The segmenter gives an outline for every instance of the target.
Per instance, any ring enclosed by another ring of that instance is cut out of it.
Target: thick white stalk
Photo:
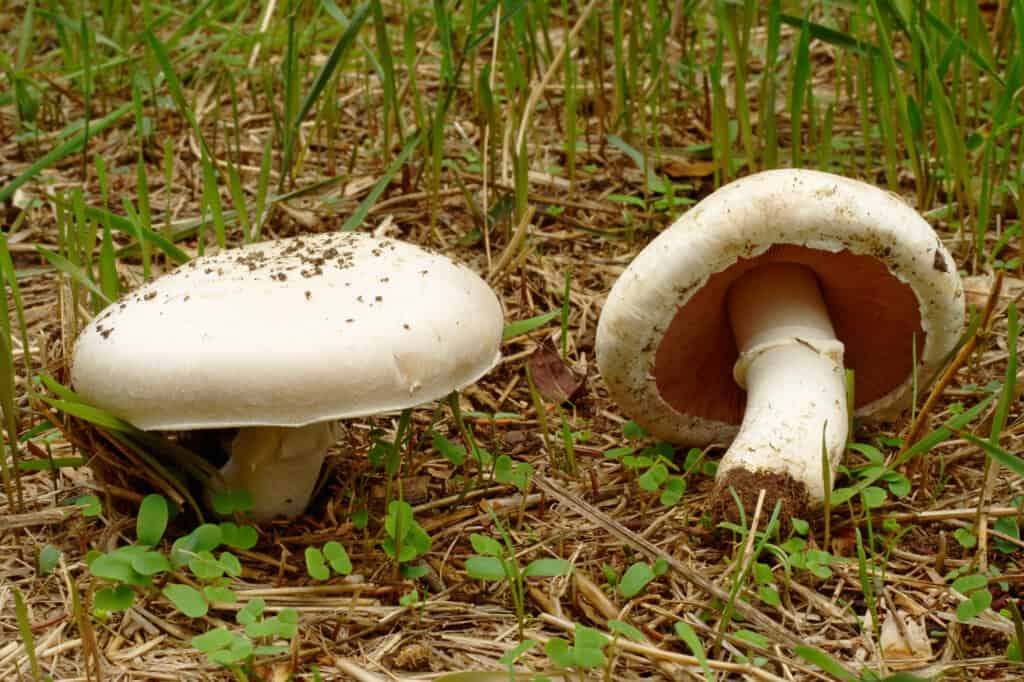
[[[263,521],[279,516],[291,518],[302,513],[308,504],[320,471],[327,448],[337,440],[338,432],[336,422],[327,421],[299,427],[273,427],[265,426],[241,428],[231,443],[231,457],[221,470],[227,488],[231,490],[248,490],[253,496],[254,506],[250,513],[251,519]]]
[[[828,481],[832,481],[844,451],[849,427],[842,343],[837,340],[814,273],[801,265],[779,263],[762,266],[737,281],[729,291],[729,313],[740,355],[733,372],[738,383],[747,389],[746,407],[739,432],[720,462],[717,478],[720,487],[726,487],[744,477],[748,490],[759,478],[776,479],[765,487],[789,489],[789,482],[805,487],[809,504],[820,505],[827,495],[823,466],[823,446],[830,466]],[[783,487],[772,473],[789,479]],[[785,491],[768,489],[768,494],[780,493]]]

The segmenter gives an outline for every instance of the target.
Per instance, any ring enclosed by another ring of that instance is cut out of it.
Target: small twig
[[[738,593],[746,576],[748,564],[753,560],[754,544],[766,493],[763,487],[759,492],[754,511],[747,533],[743,548],[736,565],[739,570],[733,579],[735,585],[734,589]],[[732,593],[714,628],[717,633],[715,644],[716,649],[721,646],[721,638],[731,619],[732,612],[739,595]]]
[[[0,515],[0,531],[37,526],[53,525],[63,523],[72,513],[75,508],[49,508],[20,514],[8,514]]]
[[[875,519],[890,519],[901,522],[909,521],[920,522],[938,521],[971,518],[980,511],[976,508],[954,508],[916,512],[895,512],[876,515]],[[990,506],[980,510],[986,515],[992,517],[1004,517],[1017,515],[1021,512],[1017,507],[1009,506]]]
[[[598,5],[598,0],[591,0],[581,12],[575,24],[566,37],[565,41],[552,61],[549,65],[540,82],[532,88],[528,99],[523,111],[518,129],[515,148],[517,152],[523,149],[530,119],[545,89],[560,67],[563,60],[568,52],[570,45],[574,43],[593,10]]]
[[[261,38],[267,31],[278,0],[269,0],[262,18],[258,32]],[[257,59],[260,52],[260,48],[262,44],[262,40],[255,40],[247,66],[250,70],[254,68]]]
[[[536,211],[536,206],[530,205],[525,212],[520,221],[513,236],[506,245],[498,260],[490,271],[488,279],[491,281],[492,285],[498,282],[507,266],[513,259],[517,251],[521,246],[527,232],[528,227],[531,222]]]
[[[754,544],[765,497],[767,491],[762,488],[759,493],[756,503],[754,513],[749,528],[741,560],[739,565],[742,571],[750,560],[753,552]]]
[[[889,591],[883,587],[882,594],[883,599],[888,609],[890,618],[893,618],[902,639],[913,652],[914,639],[908,630],[904,619],[900,614],[896,604]],[[885,651],[879,646],[879,652],[884,664],[888,667],[885,657]]]
[[[482,162],[482,175],[481,200],[484,219],[482,228],[487,266],[489,272],[493,270],[492,253],[490,241],[490,226],[487,221],[489,213],[489,193],[488,182],[490,171],[490,161],[491,155],[488,149],[490,143],[491,127],[489,117],[483,131],[482,140],[483,147]],[[497,57],[500,46],[499,40],[501,20],[502,5],[499,4],[496,11],[495,28],[493,39],[491,61],[488,87],[492,93],[495,87]]]
[[[335,666],[344,673],[355,679],[358,682],[385,682],[384,678],[382,678],[358,666],[350,660],[342,658],[335,659]]]

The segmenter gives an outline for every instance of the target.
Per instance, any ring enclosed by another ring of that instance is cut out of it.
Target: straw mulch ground
[[[568,368],[585,382],[562,412],[571,429],[588,433],[575,445],[576,476],[564,473],[560,415],[547,404],[547,445],[524,375],[524,364],[550,341],[561,341],[557,322],[504,345],[501,366],[461,397],[466,409],[515,413],[519,418],[473,421],[483,446],[533,464],[536,483],[523,499],[511,487],[488,484],[463,496],[453,477],[458,471],[432,449],[424,431],[432,410],[417,411],[414,455],[403,466],[404,491],[433,542],[419,587],[426,600],[414,609],[398,602],[414,585],[398,577],[375,540],[384,511],[383,474],[370,468],[366,455],[371,428],[394,429],[393,419],[347,423],[347,437],[331,455],[327,483],[305,518],[261,527],[260,544],[242,555],[245,571],[235,586],[243,601],[262,597],[271,609],[296,607],[302,623],[290,654],[257,664],[260,679],[309,678],[315,666],[325,679],[429,679],[432,673],[502,669],[497,658],[518,643],[517,620],[507,585],[469,580],[464,570],[471,532],[495,535],[492,509],[503,519],[524,561],[548,555],[571,560],[573,577],[528,581],[526,636],[541,641],[568,634],[574,622],[605,629],[610,618],[627,621],[647,635],[645,644],[623,644],[612,665],[611,679],[690,679],[701,674],[672,625],[684,619],[697,631],[714,665],[738,679],[824,679],[791,651],[794,643],[817,646],[853,669],[878,662],[877,643],[860,621],[866,613],[850,520],[864,515],[835,509],[831,527],[832,576],[824,580],[795,570],[779,607],[737,604],[742,626],[769,638],[764,649],[731,635],[714,638],[720,605],[748,548],[715,531],[705,507],[712,480],[695,474],[681,503],[667,508],[639,487],[635,475],[601,453],[624,444],[621,415],[608,399],[594,363],[594,330],[607,290],[632,257],[674,214],[630,210],[631,226],[623,227],[624,206],[609,195],[643,195],[643,174],[621,151],[601,143],[597,113],[583,106],[581,124],[592,143],[581,159],[577,186],[543,172],[550,160],[562,161],[559,127],[550,111],[540,111],[531,130],[530,203],[536,207],[524,244],[512,239],[518,226],[501,221],[491,235],[489,260],[483,242],[460,244],[478,221],[466,198],[483,201],[481,178],[471,173],[447,173],[431,228],[431,198],[424,187],[397,180],[370,213],[363,228],[440,249],[490,276],[511,321],[561,308],[566,273],[571,273]],[[127,513],[149,490],[103,485],[85,466],[21,476],[21,509],[0,517],[0,678],[25,680],[29,669],[15,618],[14,587],[25,596],[35,648],[44,671],[55,679],[224,679],[230,675],[190,647],[189,638],[233,618],[233,608],[217,608],[200,621],[184,617],[160,597],[146,598],[104,622],[73,611],[72,594],[87,604],[96,587],[83,563],[87,549],[108,550],[133,540],[135,519]],[[993,532],[993,524],[1024,489],[1018,477],[1000,474],[984,482],[984,455],[964,440],[953,436],[910,472],[915,488],[909,495],[874,512],[877,528],[885,514],[901,523],[875,588],[880,619],[906,613],[905,627],[924,625],[932,649],[920,658],[891,657],[892,665],[969,678],[1013,679],[1022,673],[1003,656],[1013,630],[1011,620],[991,613],[967,626],[955,621],[957,599],[943,576],[971,561],[989,562],[1010,576],[991,586],[998,606],[1018,597],[1020,539]],[[45,200],[35,206],[10,246],[19,269],[34,368],[65,377],[71,331],[65,283],[43,264],[35,246],[56,248],[54,207]],[[385,170],[358,151],[352,173],[335,187],[276,206],[266,226],[267,238],[335,230]],[[931,415],[933,425],[946,420],[952,403],[974,404],[973,386],[1002,380],[1007,363],[1005,306],[1021,296],[1022,280],[1007,276],[995,296],[989,327]],[[200,176],[196,141],[180,120],[159,120],[161,134],[173,138],[175,182],[164,186],[162,149],[151,150],[150,204],[182,220],[199,215]],[[711,164],[673,151],[708,140],[708,123],[698,109],[663,131],[666,158],[658,171],[690,184],[694,200],[712,191]],[[320,583],[306,575],[304,547],[341,539],[356,565],[353,575]],[[621,574],[632,562],[668,558],[670,568],[635,599],[626,600],[606,586],[605,570]],[[368,115],[360,83],[351,82],[352,97],[340,92],[349,139],[334,139],[339,158],[348,158]],[[82,184],[88,196],[99,196],[95,174],[75,156],[46,173],[47,192]],[[106,156],[109,165],[135,162],[133,139],[115,127],[90,142],[89,154]],[[82,435],[79,450],[62,438],[28,445],[29,455],[104,457],[105,440]],[[255,174],[268,127],[266,111],[243,112],[242,151]],[[50,142],[44,139],[37,146],[0,142],[0,178],[15,175]],[[449,155],[479,146],[481,133],[468,116],[449,128]],[[60,503],[80,494],[98,494],[110,503],[99,518],[66,512]],[[1018,403],[1010,414],[1003,449],[1024,452],[1024,423]],[[992,273],[970,271],[967,285],[971,301],[983,305],[992,293]],[[47,544],[61,549],[61,560],[51,576],[37,575],[37,553]],[[510,186],[508,154],[498,154],[498,182],[487,188],[491,206]],[[43,418],[20,373],[18,391],[28,428]],[[356,531],[349,520],[353,496],[370,506],[370,533]],[[552,669],[540,646],[521,658],[522,669]],[[136,197],[134,172],[115,177],[116,196]],[[316,179],[323,152],[314,149],[297,186]],[[980,548],[965,549],[953,537],[958,528],[975,528]],[[213,103],[198,96],[197,116],[212,132]],[[127,260],[118,272],[128,286],[141,282],[138,266]],[[426,67],[418,83],[428,93],[438,85]],[[944,234],[952,253],[966,252],[955,234]],[[761,665],[736,664],[740,653],[764,658]],[[39,183],[28,185],[22,197],[43,195]],[[14,204],[2,208],[9,223],[21,209]],[[896,437],[908,427],[902,422],[886,427]],[[456,438],[448,416],[438,428]],[[811,528],[819,542],[824,536],[820,521]],[[11,131],[13,121],[0,119],[0,131]],[[997,539],[1012,545],[1005,552],[993,547]]]

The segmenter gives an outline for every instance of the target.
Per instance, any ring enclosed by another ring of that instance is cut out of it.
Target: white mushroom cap
[[[261,243],[196,259],[143,287],[101,313],[81,334],[76,345],[72,370],[73,386],[84,399],[143,429],[175,430],[263,425],[290,427],[405,408],[431,401],[474,382],[497,363],[503,327],[502,308],[492,289],[470,269],[411,244],[354,233],[334,233]]]
[[[732,376],[738,353],[724,302],[731,284],[745,273],[766,262],[791,262],[806,266],[816,273],[837,337],[845,346],[844,365],[855,370],[855,400],[859,415],[879,414],[904,405],[913,384],[915,341],[918,379],[923,383],[941,365],[958,340],[964,324],[964,295],[954,262],[929,225],[897,196],[856,180],[816,171],[787,169],[759,173],[731,183],[708,196],[658,236],[633,261],[612,288],[598,324],[596,356],[609,391],[624,411],[657,436],[686,444],[727,443],[736,433],[746,398]]]

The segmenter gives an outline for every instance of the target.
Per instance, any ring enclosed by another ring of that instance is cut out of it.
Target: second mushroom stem
[[[241,428],[230,444],[230,460],[220,469],[228,490],[247,490],[252,494],[253,506],[249,516],[256,521],[264,521],[278,516],[295,517],[305,509],[313,492],[327,449],[337,440],[340,430],[337,422],[323,421],[299,427],[282,427],[262,426]]]
[[[747,489],[755,500],[760,480],[768,490],[770,503],[784,496],[798,505],[802,496],[812,506],[820,505],[831,491],[826,489],[826,481],[831,482],[845,449],[849,426],[842,342],[837,339],[814,272],[798,264],[772,263],[757,267],[732,285],[728,299],[729,315],[740,356],[733,370],[737,383],[747,391],[746,406],[739,432],[720,462],[717,478],[719,489],[727,492],[730,486]],[[798,516],[805,510],[791,507],[787,512]],[[828,477],[824,476],[823,459],[829,463]]]

